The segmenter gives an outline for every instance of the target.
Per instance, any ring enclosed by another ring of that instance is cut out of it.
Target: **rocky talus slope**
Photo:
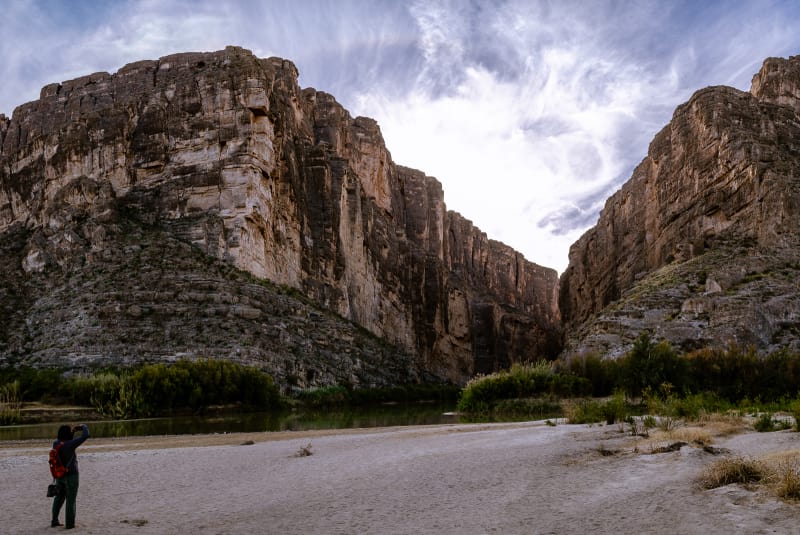
[[[800,351],[800,107],[800,55],[787,59],[768,59],[753,79],[750,93],[726,87],[711,87],[696,92],[689,101],[677,108],[670,123],[653,139],[647,155],[624,186],[608,200],[596,224],[571,247],[569,267],[561,277],[560,306],[567,335],[565,356],[593,352],[610,356],[621,355],[645,329],[685,351],[706,346],[724,347],[732,343],[766,352],[784,346]]]
[[[40,99],[17,108],[10,119],[0,115],[0,362],[81,367],[204,356],[232,359],[269,369],[282,385],[312,386],[346,382],[358,386],[439,379],[458,381],[514,362],[557,353],[560,343],[557,272],[528,262],[520,254],[488,237],[459,214],[447,211],[440,183],[423,173],[395,165],[374,120],[352,116],[327,93],[298,87],[295,66],[280,58],[260,59],[237,46],[216,52],[180,54],[127,65],[114,74],[99,73],[42,88]]]

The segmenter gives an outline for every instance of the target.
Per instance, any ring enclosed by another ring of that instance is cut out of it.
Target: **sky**
[[[10,116],[16,106],[37,98],[42,86],[99,71],[114,72],[127,63],[188,51],[211,51],[238,44],[261,57],[277,56],[292,60],[298,68],[300,85],[331,93],[353,116],[370,116],[378,122],[394,163],[421,170],[442,182],[447,208],[461,213],[489,236],[519,250],[529,260],[562,272],[567,267],[569,246],[595,223],[606,199],[623,184],[646,154],[651,138],[668,123],[676,106],[689,99],[693,92],[709,85],[729,85],[745,91],[766,57],[800,55],[800,2],[771,0],[736,1],[470,0],[194,0],[30,0],[0,0],[4,18],[0,39],[0,112]]]

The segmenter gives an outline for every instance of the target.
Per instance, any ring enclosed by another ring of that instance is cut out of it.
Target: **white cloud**
[[[514,19],[516,32],[496,33],[494,37],[504,49],[504,41],[511,41],[517,54],[512,77],[506,71],[494,72],[462,55],[460,62],[427,52],[428,70],[449,69],[460,82],[444,95],[431,91],[423,79],[416,90],[402,99],[386,99],[382,94],[363,92],[356,103],[357,113],[377,117],[395,162],[422,170],[443,182],[446,204],[469,219],[495,239],[499,239],[524,253],[529,260],[561,270],[566,267],[568,247],[594,220],[610,188],[630,166],[617,143],[620,133],[634,124],[639,109],[644,106],[656,81],[642,78],[640,70],[619,62],[589,41],[583,41],[549,20]],[[461,40],[471,39],[472,33],[451,31],[468,25],[451,23],[452,13],[447,12],[443,21],[432,20],[440,11],[427,10],[421,23],[426,47],[443,39],[440,27],[448,27],[449,49],[462,50]],[[549,39],[555,33],[565,39]]]

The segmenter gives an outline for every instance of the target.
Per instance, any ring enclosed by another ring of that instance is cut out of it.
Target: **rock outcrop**
[[[560,302],[567,338],[566,356],[594,351],[611,357],[625,352],[635,337],[645,329],[685,350],[734,343],[767,351],[780,347],[800,348],[800,248],[800,55],[789,59],[768,59],[753,80],[750,93],[726,87],[711,87],[696,92],[688,102],[677,108],[670,123],[653,139],[647,155],[624,186],[608,200],[596,224],[571,247],[569,266],[561,278]]]
[[[203,354],[257,364],[303,386],[341,382],[386,384],[435,377],[461,382],[476,372],[488,372],[515,361],[555,355],[560,345],[557,272],[529,263],[519,253],[489,238],[460,215],[446,210],[441,184],[423,173],[394,165],[375,120],[352,116],[329,94],[297,86],[297,71],[291,62],[278,58],[260,59],[239,47],[217,52],[180,54],[127,65],[114,74],[98,73],[43,88],[39,100],[18,107],[10,119],[0,115],[0,246],[5,251],[1,292],[0,362],[85,366],[141,358],[155,360]],[[371,339],[352,323],[393,347],[347,348],[356,339]],[[310,317],[331,318],[314,306],[338,315],[316,330]]]

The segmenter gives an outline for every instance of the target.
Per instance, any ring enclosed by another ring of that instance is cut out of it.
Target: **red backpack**
[[[64,443],[60,442],[49,451],[49,465],[52,476],[56,479],[60,479],[67,475],[69,469],[64,466],[61,458],[60,451]]]

